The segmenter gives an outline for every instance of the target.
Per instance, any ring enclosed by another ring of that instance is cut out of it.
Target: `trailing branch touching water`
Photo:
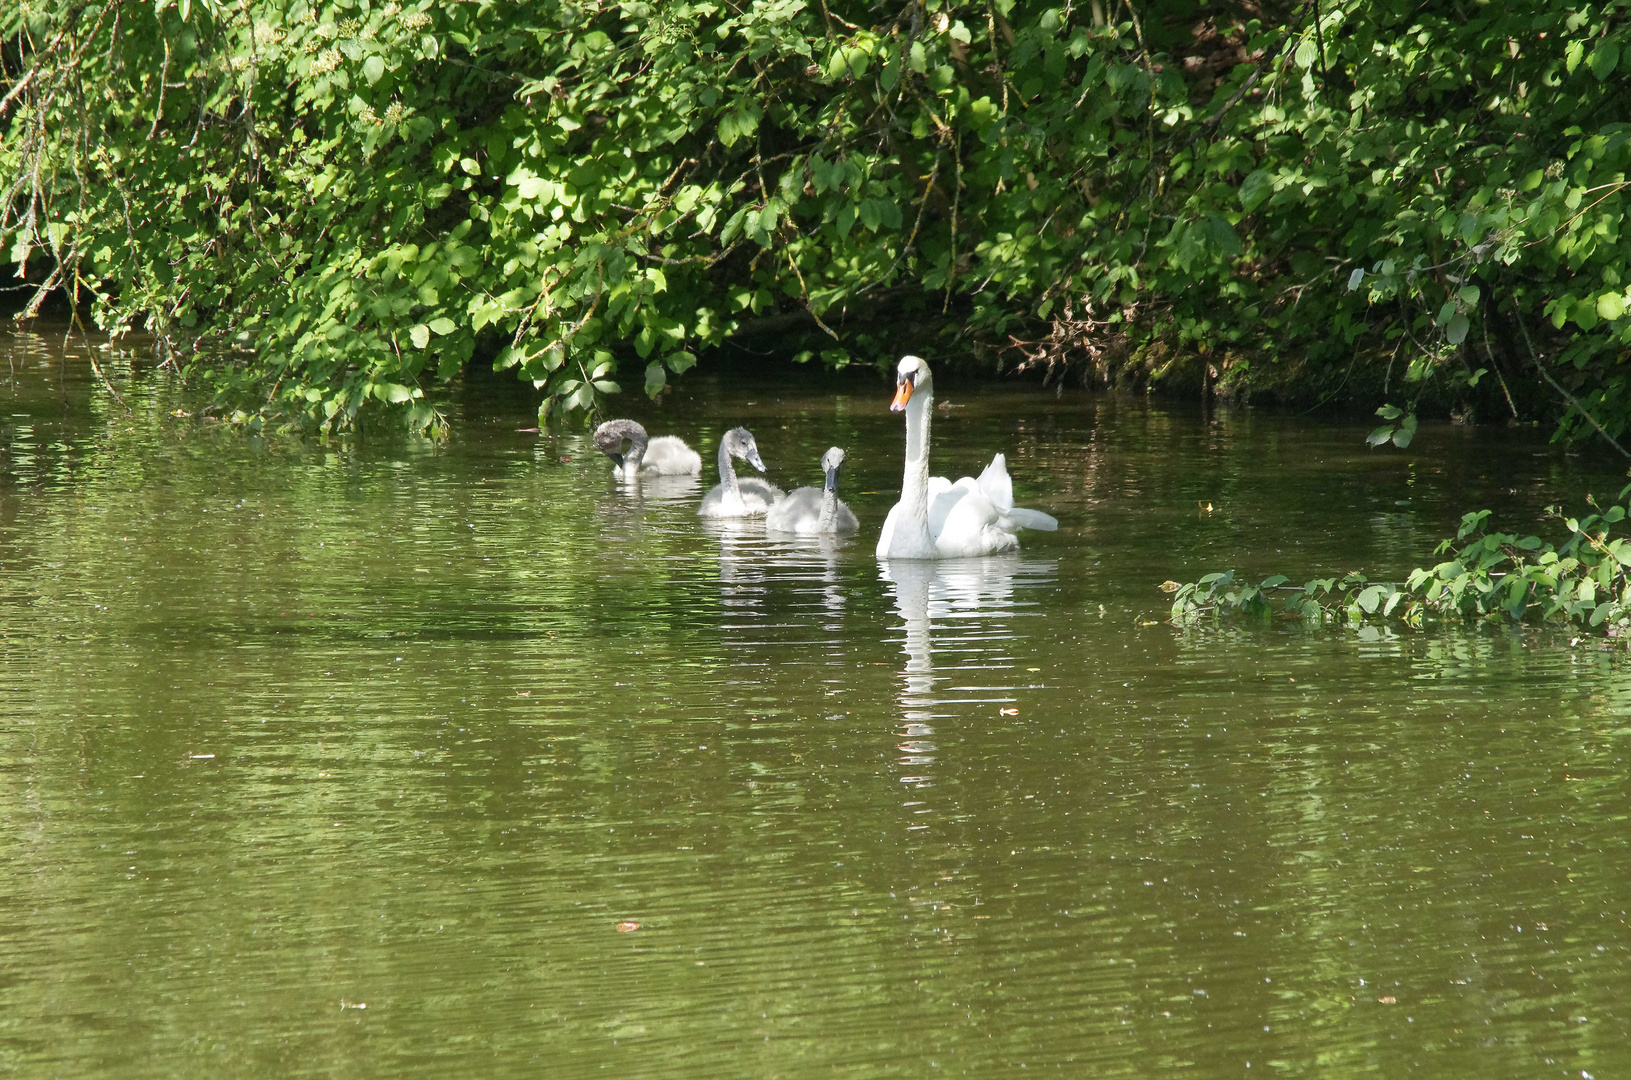
[[[1579,518],[1564,516],[1557,507],[1548,508],[1547,517],[1565,527],[1569,535],[1555,546],[1535,536],[1487,530],[1488,510],[1465,514],[1456,536],[1442,541],[1433,552],[1444,561],[1412,570],[1403,582],[1372,582],[1359,572],[1292,585],[1286,575],[1275,575],[1255,584],[1238,580],[1233,571],[1210,573],[1191,583],[1166,582],[1161,588],[1173,594],[1172,621],[1183,624],[1224,616],[1300,618],[1309,623],[1366,623],[1396,620],[1418,628],[1432,621],[1488,620],[1506,622],[1571,624],[1603,630],[1609,637],[1631,638],[1631,537],[1612,535],[1631,509],[1629,484],[1606,509],[1588,499],[1595,512]]]

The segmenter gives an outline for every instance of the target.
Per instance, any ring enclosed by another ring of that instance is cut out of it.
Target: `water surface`
[[[456,425],[445,444],[390,435],[328,442],[242,435],[199,420],[185,394],[105,344],[25,335],[0,345],[0,885],[0,1071],[21,1076],[692,1076],[1149,1075],[1616,1076],[1631,1072],[1626,755],[1631,687],[1622,654],[1551,631],[1307,632],[1297,622],[1176,629],[1157,584],[1231,566],[1253,573],[1400,575],[1472,508],[1532,529],[1546,504],[1617,491],[1617,477],[1525,430],[1426,426],[1409,452],[1367,452],[1363,425],[1008,386],[942,384],[933,462],[955,477],[1006,451],[1020,501],[1062,521],[1011,556],[934,565],[879,566],[871,544],[899,485],[902,431],[881,381],[753,371],[690,375],[664,403],[626,402],[655,432],[683,434],[710,459],[725,426],[748,423],[778,484],[815,484],[827,445],[848,449],[843,492],[863,523],[850,542],[792,542],[694,517],[706,480],[620,486],[580,431],[527,433],[533,403],[507,381],[475,375],[447,401]],[[131,409],[110,399],[87,368],[90,348]]]

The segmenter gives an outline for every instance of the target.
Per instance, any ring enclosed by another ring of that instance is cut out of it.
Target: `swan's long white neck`
[[[721,479],[727,495],[739,498],[739,488],[736,474],[731,460],[732,456],[726,443],[722,441],[718,453],[718,467]]]
[[[933,401],[932,382],[926,381],[914,390],[906,406],[906,452],[901,499],[907,522],[914,531],[921,532],[924,540],[928,544],[928,491],[929,473],[928,450]]]

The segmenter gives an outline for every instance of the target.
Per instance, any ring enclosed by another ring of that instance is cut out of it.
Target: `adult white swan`
[[[756,442],[747,428],[739,427],[727,432],[721,440],[718,456],[718,464],[721,481],[704,496],[698,511],[700,516],[710,518],[738,518],[763,516],[783,494],[781,488],[755,477],[738,480],[731,462],[732,457],[744,460],[763,473],[765,466],[757,450]]]
[[[988,555],[1017,548],[1017,531],[1023,527],[1049,531],[1057,529],[1057,520],[1045,513],[1013,506],[1012,486],[1003,454],[996,455],[977,480],[964,476],[954,484],[943,477],[930,477],[928,459],[930,423],[933,412],[932,378],[928,364],[918,356],[905,356],[897,367],[897,389],[890,411],[906,412],[906,457],[901,498],[888,514],[876,550],[877,558],[930,559]]]
[[[807,535],[839,534],[857,531],[858,522],[854,514],[837,496],[838,473],[845,459],[845,452],[837,446],[828,448],[820,462],[826,479],[823,488],[801,487],[775,503],[766,515],[766,530]]]
[[[602,423],[592,435],[597,448],[613,462],[615,475],[624,479],[633,479],[640,475],[698,475],[701,470],[701,456],[677,436],[660,436],[650,440],[642,425],[633,420],[619,419]],[[630,444],[627,452],[622,451],[625,440]]]

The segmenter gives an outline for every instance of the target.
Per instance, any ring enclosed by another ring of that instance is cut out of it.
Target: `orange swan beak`
[[[891,412],[899,412],[904,410],[913,390],[913,386],[911,382],[904,379],[897,384],[897,390],[890,407]]]

